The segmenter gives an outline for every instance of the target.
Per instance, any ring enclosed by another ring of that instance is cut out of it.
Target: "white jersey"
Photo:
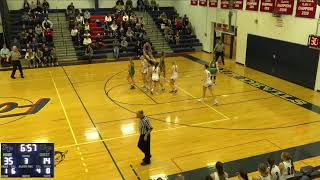
[[[211,74],[206,68],[205,73],[205,74],[203,86],[206,87],[212,86],[213,82],[212,84],[211,75]]]
[[[152,80],[155,81],[159,81],[160,77],[159,76],[159,67],[152,67]]]
[[[214,180],[220,180],[219,176],[217,172],[214,172]],[[225,174],[225,179],[228,180],[228,176],[226,175]]]
[[[287,179],[293,177],[294,175],[294,170],[292,166],[291,161],[284,161],[282,162],[284,166],[284,171],[282,175],[283,179]]]
[[[261,180],[271,180],[271,177],[269,173],[267,176],[263,176],[259,175],[260,179]]]
[[[172,80],[177,80],[178,76],[178,66],[177,65],[173,65],[171,69],[172,74],[171,77]]]
[[[279,167],[276,165],[274,165],[271,170],[271,180],[280,180],[280,177],[281,175]]]
[[[147,74],[148,70],[148,64],[146,60],[141,60],[141,73],[146,74]]]

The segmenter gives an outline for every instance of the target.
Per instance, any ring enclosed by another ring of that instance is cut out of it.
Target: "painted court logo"
[[[30,100],[22,99],[24,101],[21,101],[21,98],[4,98],[5,99],[12,100],[14,99],[18,101],[11,101],[3,103],[2,104],[0,100],[0,117],[1,118],[21,117],[24,116],[38,113],[50,100],[50,98],[42,98],[37,101],[34,103],[33,104]],[[3,98],[0,98],[1,101]]]

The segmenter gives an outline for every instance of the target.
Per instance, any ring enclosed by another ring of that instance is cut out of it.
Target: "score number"
[[[320,49],[320,36],[314,35],[309,35],[308,41],[308,45],[311,49],[312,48]]]
[[[37,145],[35,144],[21,144],[20,147],[20,152],[36,152],[37,150]]]

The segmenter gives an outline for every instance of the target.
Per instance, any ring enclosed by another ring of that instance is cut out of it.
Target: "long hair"
[[[262,176],[269,174],[268,173],[267,165],[265,163],[261,163],[260,165],[259,163],[258,170]]]
[[[226,179],[224,170],[223,165],[223,163],[218,161],[216,164],[216,169],[220,180],[225,180]]]
[[[290,161],[291,163],[291,164],[293,171],[295,171],[294,164],[293,165],[293,160],[292,156],[288,153],[287,152],[283,152],[281,155],[285,161]]]
[[[239,175],[241,178],[245,180],[249,180],[248,175],[246,170],[242,169],[239,170]]]
[[[275,160],[271,158],[269,158],[268,157],[267,162],[269,166],[269,172],[271,175],[272,168],[275,164]],[[279,180],[280,176],[279,178],[280,175],[281,174],[278,175],[276,180]]]

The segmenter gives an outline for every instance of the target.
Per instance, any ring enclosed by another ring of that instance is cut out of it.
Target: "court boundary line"
[[[78,98],[78,99],[83,107],[86,113],[92,124],[96,130],[101,140],[103,138],[100,131],[96,126],[96,125],[93,120],[91,116],[83,102],[80,96],[74,86],[66,71],[64,67],[62,65],[61,69],[62,68],[70,84]],[[118,171],[118,172],[123,180],[125,180],[124,176],[122,172],[116,162],[112,154],[105,141],[100,141],[102,142],[110,157],[113,162],[113,163]]]

